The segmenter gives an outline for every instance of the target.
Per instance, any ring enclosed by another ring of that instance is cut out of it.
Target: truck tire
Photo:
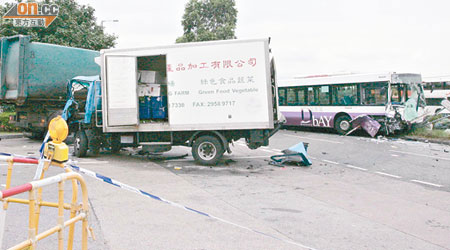
[[[121,148],[121,144],[120,137],[121,136],[113,134],[110,138],[111,152],[115,154],[119,153]]]
[[[75,135],[73,146],[74,148],[74,153],[73,151],[74,156],[79,157],[85,157],[87,153],[88,147],[88,139],[85,132],[83,131],[77,131]]]
[[[344,135],[352,129],[351,122],[350,124],[351,118],[347,115],[342,115],[338,117],[337,118],[334,123],[334,127],[338,134]]]
[[[204,165],[215,165],[220,159],[224,153],[224,148],[222,144],[219,139],[213,136],[201,136],[195,140],[192,146],[192,154],[197,163]]]

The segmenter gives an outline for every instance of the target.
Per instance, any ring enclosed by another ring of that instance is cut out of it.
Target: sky
[[[236,7],[238,11],[236,34],[238,39],[271,37],[271,46],[279,78],[283,79],[301,75],[310,75],[340,73],[344,72],[365,73],[391,71],[400,72],[421,73],[426,76],[450,75],[450,0],[307,0],[236,0]],[[120,36],[116,48],[145,47],[172,44],[183,32],[181,22],[187,0],[129,0],[125,1],[109,0],[77,0],[82,4],[88,4],[95,8],[98,21],[116,19],[120,22],[104,22],[106,31]]]

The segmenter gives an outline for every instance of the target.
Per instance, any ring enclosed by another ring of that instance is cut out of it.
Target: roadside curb
[[[439,144],[450,145],[450,140],[435,139],[429,138],[415,137],[409,136],[405,136],[400,138],[407,140],[423,142],[428,143],[435,143]]]
[[[0,139],[11,139],[22,138],[25,136],[21,133],[17,133],[19,134],[0,134]]]

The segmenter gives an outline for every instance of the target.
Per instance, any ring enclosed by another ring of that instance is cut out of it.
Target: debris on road
[[[269,164],[277,166],[282,167],[286,164],[290,164],[288,163],[294,164],[298,166],[308,166],[312,165],[312,163],[307,157],[307,153],[308,143],[305,143],[301,142],[293,146],[288,149],[282,151],[283,155],[278,155],[270,156],[271,160]]]

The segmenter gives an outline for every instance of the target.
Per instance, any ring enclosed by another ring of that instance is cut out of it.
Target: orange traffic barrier
[[[0,156],[0,161],[6,161],[8,164],[8,169],[6,183],[6,189],[0,192],[0,198],[4,203],[3,208],[8,210],[8,203],[12,203],[29,204],[29,236],[27,240],[9,249],[35,249],[36,243],[54,233],[58,232],[58,249],[62,250],[64,245],[63,243],[64,229],[69,226],[69,231],[67,249],[73,249],[73,245],[75,226],[75,222],[82,220],[82,250],[87,249],[87,234],[88,230],[92,231],[88,226],[87,222],[88,206],[87,188],[83,178],[78,174],[73,172],[70,168],[65,167],[64,164],[48,160],[44,161],[44,168],[42,172],[40,180],[33,181],[29,183],[14,187],[11,187],[11,179],[13,171],[13,163],[38,164],[38,160],[34,159],[10,156]],[[42,206],[58,208],[58,225],[39,234],[38,234],[40,211]],[[42,200],[42,187],[46,186],[53,183],[58,183],[58,202],[46,202]],[[44,174],[51,164],[65,169],[66,173],[61,174],[48,178],[44,178]],[[64,203],[64,181],[69,180],[72,182],[72,198],[71,203]],[[12,196],[29,191],[29,199],[19,199]],[[78,187],[78,183],[80,184],[82,193],[82,203],[77,205]],[[70,220],[64,221],[64,210],[70,210]]]

